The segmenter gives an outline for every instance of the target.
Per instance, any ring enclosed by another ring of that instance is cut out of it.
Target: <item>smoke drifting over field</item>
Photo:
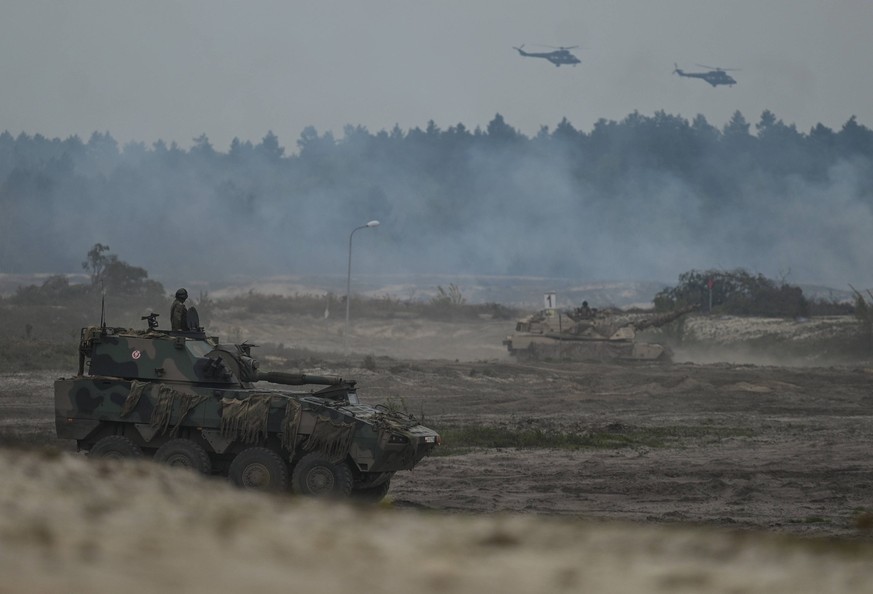
[[[96,135],[87,143],[0,135],[3,219],[0,225],[0,272],[77,272],[90,246],[102,242],[123,260],[148,270],[151,278],[226,281],[235,278],[290,274],[346,274],[350,230],[376,218],[382,225],[354,234],[355,273],[429,273],[556,276],[584,281],[603,279],[645,279],[671,282],[686,269],[741,268],[798,283],[873,286],[867,260],[868,239],[873,235],[869,157],[835,160],[815,176],[800,176],[791,157],[777,158],[762,170],[734,151],[726,161],[717,154],[694,154],[678,174],[676,168],[608,162],[609,158],[630,160],[647,153],[645,147],[598,152],[595,173],[580,175],[580,166],[594,158],[554,135],[530,139],[517,135],[501,143],[493,121],[486,136],[456,129],[381,133],[349,128],[339,141],[305,130],[297,154],[287,156],[271,133],[259,145],[236,144],[226,153],[214,150],[205,137],[189,151],[131,144],[118,151],[109,135]]]

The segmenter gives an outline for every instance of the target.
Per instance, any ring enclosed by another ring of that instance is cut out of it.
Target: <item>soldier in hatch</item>
[[[176,298],[171,307],[171,329],[175,331],[188,331],[189,329],[187,314],[187,309],[184,303],[187,300],[188,294],[185,288],[181,288],[176,291],[175,296]]]
[[[589,306],[588,301],[583,301],[581,307],[577,308],[576,314],[579,319],[590,319],[594,317],[594,312]]]

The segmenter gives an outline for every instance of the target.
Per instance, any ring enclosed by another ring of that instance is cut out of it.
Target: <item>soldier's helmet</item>
[[[188,294],[185,288],[181,288],[176,291],[175,296],[178,299],[182,301],[186,300],[188,296]]]

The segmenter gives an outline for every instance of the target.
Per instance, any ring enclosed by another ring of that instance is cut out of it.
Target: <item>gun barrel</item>
[[[309,384],[324,385],[335,385],[343,383],[343,378],[335,376],[325,376],[279,372],[259,372],[256,381],[263,381],[280,384],[291,385],[305,385]]]
[[[635,330],[643,330],[652,327],[659,327],[665,325],[674,321],[696,309],[697,309],[698,305],[691,305],[671,312],[650,318],[634,324]]]

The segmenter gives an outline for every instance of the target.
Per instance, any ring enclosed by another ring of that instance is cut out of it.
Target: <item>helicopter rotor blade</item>
[[[701,64],[695,64],[700,67],[705,68],[716,71],[736,71],[741,69],[733,68],[714,67]]]
[[[557,50],[566,50],[575,49],[580,47],[579,45],[569,46],[554,46],[543,44],[533,44],[540,47],[544,47]]]

